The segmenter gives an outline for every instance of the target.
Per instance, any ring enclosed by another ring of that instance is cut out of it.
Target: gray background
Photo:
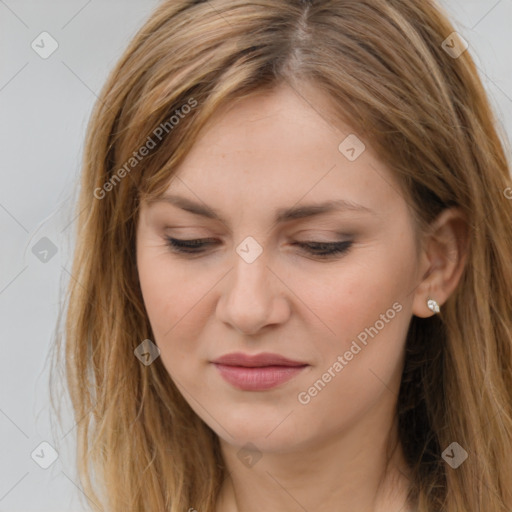
[[[74,468],[74,425],[68,409],[63,410],[64,424],[61,428],[49,414],[48,359],[63,289],[67,282],[71,265],[72,202],[78,175],[86,125],[93,103],[108,73],[133,35],[157,4],[158,0],[66,0],[56,1],[0,0],[0,136],[1,152],[0,227],[3,241],[0,253],[0,301],[1,321],[0,394],[0,512],[82,510],[79,499],[82,492]],[[512,23],[512,0],[445,0],[440,4],[446,7],[459,33],[468,41],[508,143],[512,132],[512,33],[506,28]],[[49,32],[59,45],[57,50],[45,60],[30,47],[43,31]],[[46,441],[59,450],[59,456],[47,470],[36,464],[50,461],[50,449],[38,445]]]

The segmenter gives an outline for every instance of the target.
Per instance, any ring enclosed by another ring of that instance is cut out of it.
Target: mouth
[[[262,391],[271,389],[283,384],[299,374],[309,365],[305,363],[289,359],[279,355],[266,353],[252,356],[240,353],[228,354],[217,359],[213,363],[223,379],[236,388],[247,391]]]

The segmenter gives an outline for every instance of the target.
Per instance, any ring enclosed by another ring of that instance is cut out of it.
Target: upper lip
[[[304,366],[308,363],[305,363],[289,359],[277,354],[269,353],[263,353],[251,355],[238,352],[224,355],[211,362],[233,366],[252,367],[257,367],[272,366],[276,365],[281,366]]]

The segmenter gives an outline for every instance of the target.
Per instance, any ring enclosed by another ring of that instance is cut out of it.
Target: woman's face
[[[260,450],[283,452],[316,444],[372,415],[378,423],[388,416],[396,399],[402,369],[406,333],[411,317],[414,292],[421,275],[411,214],[396,182],[387,168],[377,160],[366,140],[364,149],[346,126],[332,127],[321,113],[329,111],[325,97],[310,89],[307,102],[285,85],[269,95],[244,99],[210,123],[169,184],[165,198],[142,206],[137,229],[137,264],[144,301],[163,364],[194,411],[226,442],[237,447],[250,442]],[[235,353],[248,356],[269,354],[291,360],[290,367],[271,357],[258,361],[236,358],[215,364],[220,357]],[[207,239],[203,246],[191,246],[185,254],[170,245],[167,238],[183,240]],[[216,214],[193,213],[192,209]],[[324,254],[334,248],[340,252]]]

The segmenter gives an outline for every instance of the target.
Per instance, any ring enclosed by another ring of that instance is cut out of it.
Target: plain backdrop
[[[0,512],[82,511],[79,498],[82,492],[74,465],[75,425],[68,409],[62,409],[63,425],[56,425],[50,413],[48,385],[50,352],[63,290],[70,276],[73,226],[72,201],[79,171],[86,124],[96,97],[110,70],[131,38],[157,4],[158,0],[0,0],[0,169],[2,186],[0,190],[0,227],[1,231],[0,270],[1,349],[0,356]],[[512,34],[509,28],[512,21],[512,0],[445,0],[440,3],[447,9],[457,30],[468,42],[508,144],[512,133]],[[57,44],[58,48],[47,59],[40,56]]]

